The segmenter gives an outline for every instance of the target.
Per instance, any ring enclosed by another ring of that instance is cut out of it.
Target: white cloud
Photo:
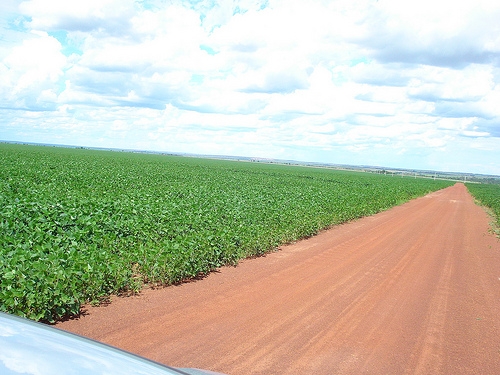
[[[66,58],[60,51],[62,46],[56,39],[43,32],[35,31],[20,44],[12,48],[10,52],[3,60],[0,66],[2,71],[0,78],[0,101],[3,107],[45,109],[54,107],[59,87],[58,83],[64,72],[66,65]]]
[[[408,63],[421,63],[440,66],[460,67],[472,63],[486,63],[492,60],[497,60],[500,49],[499,36],[500,27],[497,21],[500,15],[500,6],[498,2],[489,0],[477,1],[468,0],[459,2],[451,1],[437,1],[426,0],[418,2],[407,2],[392,0],[380,0],[368,16],[367,21],[363,26],[365,33],[360,40],[371,52],[373,56],[383,61],[396,61]]]
[[[370,163],[405,166],[430,166],[432,160],[444,160],[443,151],[456,152],[456,143],[491,157],[500,136],[500,25],[500,5],[495,1],[432,2],[404,2],[393,0],[345,0],[304,2],[299,0],[171,1],[96,0],[78,1],[29,0],[21,3],[9,1],[0,25],[12,39],[0,48],[0,104],[4,110],[0,138],[66,143],[80,142],[88,145],[221,154],[239,154],[336,162]]]
[[[410,90],[409,94],[416,97],[427,98],[432,101],[437,100],[449,100],[466,102],[479,100],[487,94],[493,88],[494,84],[493,76],[491,67],[476,64],[472,64],[460,70],[446,68],[425,66],[421,67],[414,73],[414,77],[409,83]]]
[[[22,13],[30,17],[29,27],[35,30],[55,30],[62,29],[70,31],[81,31],[85,32],[96,31],[105,31],[111,34],[115,34],[126,31],[129,27],[128,22],[134,11],[134,1],[130,0],[94,0],[78,1],[72,0],[63,2],[56,0],[29,0],[21,3],[19,8]]]

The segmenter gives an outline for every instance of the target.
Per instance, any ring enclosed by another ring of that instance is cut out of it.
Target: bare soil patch
[[[204,368],[232,375],[263,374],[500,374],[500,242],[489,230],[489,219],[484,210],[476,205],[462,183],[381,213],[331,229],[309,239],[285,247],[264,257],[242,261],[237,267],[226,267],[202,280],[157,290],[145,290],[139,296],[113,299],[108,306],[87,308],[87,314],[78,319],[61,322],[58,327],[110,344],[172,366]]]

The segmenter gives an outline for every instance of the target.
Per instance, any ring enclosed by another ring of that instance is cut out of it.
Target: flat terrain
[[[489,218],[483,209],[475,205],[464,184],[458,184],[382,213],[333,228],[307,240],[283,247],[279,251],[260,258],[245,260],[236,267],[226,267],[202,280],[157,290],[145,290],[139,296],[113,299],[107,307],[86,307],[86,314],[80,318],[60,323],[57,327],[96,339],[172,366],[204,368],[233,375],[244,374],[500,374],[500,241],[489,232]]]

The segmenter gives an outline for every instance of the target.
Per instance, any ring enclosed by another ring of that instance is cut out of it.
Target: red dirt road
[[[96,339],[172,366],[204,368],[233,375],[264,374],[500,374],[500,241],[489,232],[489,218],[482,208],[475,205],[463,184],[458,184],[374,216],[336,227],[310,239],[284,247],[279,251],[257,259],[245,260],[236,267],[227,267],[199,281],[157,290],[146,290],[137,297],[116,298],[106,307],[88,308],[88,316],[62,323],[58,327]]]

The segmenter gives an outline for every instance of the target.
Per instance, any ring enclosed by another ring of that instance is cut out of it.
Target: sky
[[[0,140],[200,154],[243,156],[317,162],[500,175],[500,0],[429,1],[383,0],[84,0],[2,0],[0,6]]]

